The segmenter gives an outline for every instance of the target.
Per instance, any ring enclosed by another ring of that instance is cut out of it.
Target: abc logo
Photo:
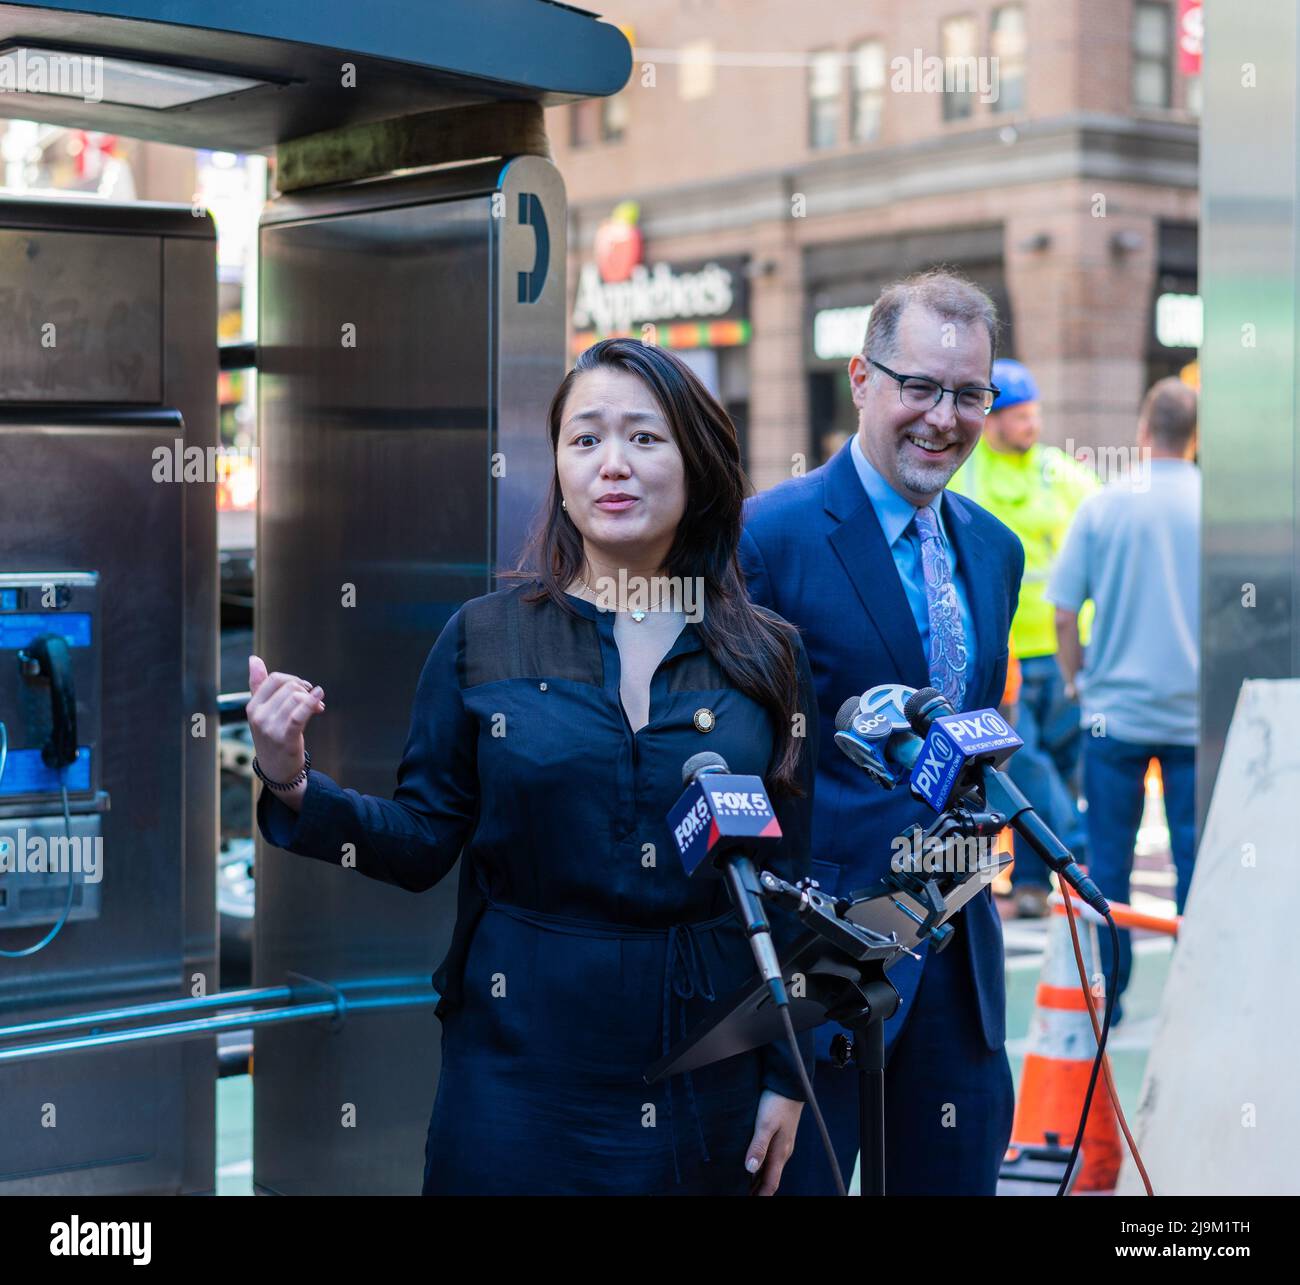
[[[855,723],[856,729],[860,735],[870,738],[878,738],[888,735],[891,730],[891,724],[889,718],[880,712],[868,718],[860,716]]]

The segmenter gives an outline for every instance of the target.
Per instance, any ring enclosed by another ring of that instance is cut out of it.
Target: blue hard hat
[[[995,361],[992,370],[992,383],[1001,390],[993,405],[992,411],[996,412],[1021,403],[1040,400],[1039,389],[1029,369],[1018,361],[1003,358]]]

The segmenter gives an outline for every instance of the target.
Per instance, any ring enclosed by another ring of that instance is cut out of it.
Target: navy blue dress
[[[746,1194],[751,1184],[743,1163],[763,1088],[803,1099],[790,1051],[777,1043],[650,1087],[641,1076],[718,999],[756,975],[723,881],[685,878],[665,817],[682,791],[681,765],[700,750],[720,752],[734,772],[767,776],[775,747],[771,716],[729,682],[689,621],[652,676],[648,725],[633,734],[619,697],[620,667],[611,614],[580,598],[524,602],[525,583],[467,602],[449,620],[422,669],[395,793],[391,801],[343,788],[313,766],[299,814],[263,788],[256,811],[262,834],[273,845],[336,864],[350,842],[360,872],[414,891],[430,888],[462,857],[458,917],[450,950],[435,976],[444,1057],[426,1145],[424,1194]],[[818,735],[812,679],[801,643],[797,648],[806,736],[799,769],[805,797],[772,796],[784,838],[770,865],[792,881],[808,873],[811,806]],[[772,911],[778,949],[798,934],[793,922]],[[812,1036],[799,1037],[805,1066],[812,1067]],[[712,711],[712,730],[697,729],[698,710]]]

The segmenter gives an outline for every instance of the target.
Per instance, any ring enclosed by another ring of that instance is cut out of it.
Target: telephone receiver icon
[[[534,304],[540,296],[546,280],[549,264],[549,230],[541,200],[535,193],[520,192],[518,202],[518,220],[521,225],[533,227],[535,243],[535,259],[531,271],[517,273],[517,302]]]

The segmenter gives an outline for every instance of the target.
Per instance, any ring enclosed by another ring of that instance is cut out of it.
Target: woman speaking
[[[784,837],[768,865],[790,881],[807,874],[817,735],[815,695],[804,649],[793,626],[747,600],[736,556],[745,486],[734,425],[691,371],[667,351],[614,338],[587,349],[559,387],[548,412],[554,480],[523,571],[509,587],[467,602],[449,619],[423,667],[392,800],[347,790],[309,763],[303,732],[325,705],[323,688],[251,658],[248,715],[261,780],[257,823],[269,844],[337,865],[347,849],[360,873],[418,892],[432,887],[461,858],[458,916],[449,953],[436,974],[444,1056],[426,1146],[424,1194],[772,1194],[794,1143],[803,1094],[789,1048],[779,1042],[649,1087],[642,1076],[716,999],[756,976],[750,948],[731,910],[724,880],[687,879],[665,819],[682,790],[682,763],[703,750],[719,752],[733,772],[765,777]],[[811,1036],[803,1036],[800,1051],[811,1070]]]

